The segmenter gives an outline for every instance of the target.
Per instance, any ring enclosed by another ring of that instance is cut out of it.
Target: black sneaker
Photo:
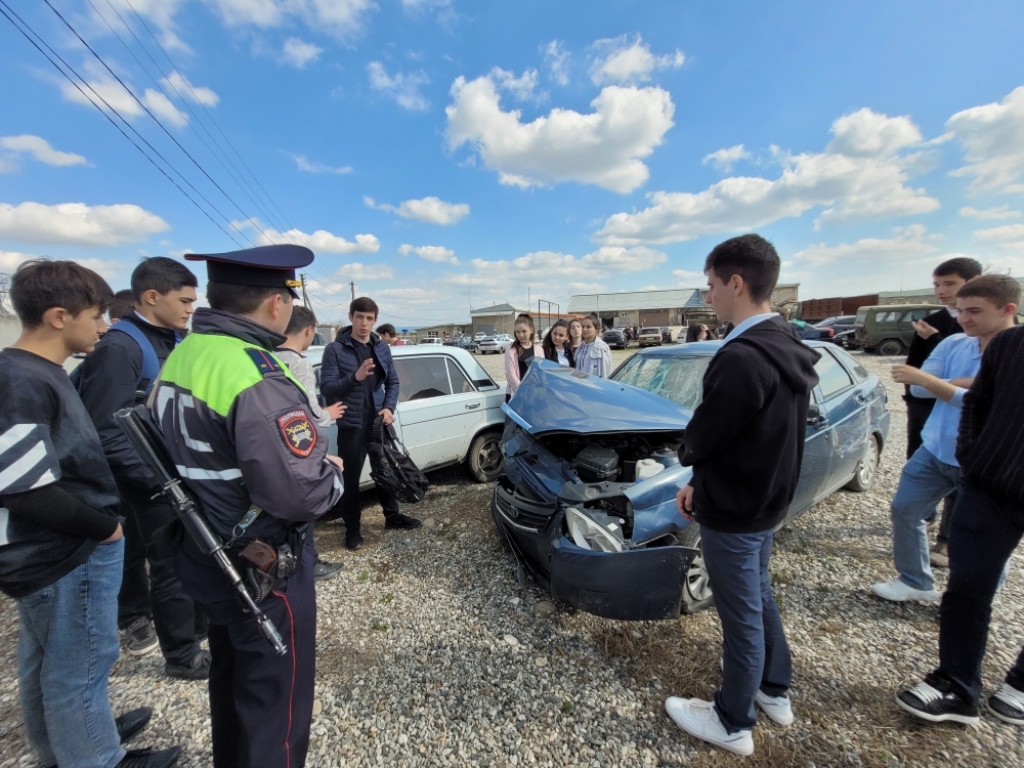
[[[177,746],[159,750],[151,748],[128,750],[122,759],[115,768],[169,768],[176,763],[181,753],[181,748]]]
[[[158,639],[151,621],[145,617],[141,617],[130,624],[125,635],[125,647],[128,653],[135,656],[147,655],[158,647]]]
[[[120,716],[115,719],[115,725],[120,743],[124,744],[144,729],[151,719],[152,713],[152,709],[147,707],[142,707],[128,712]]]
[[[168,661],[165,666],[165,674],[174,678],[186,680],[204,680],[209,678],[211,663],[210,651],[200,650],[185,664],[178,664]]]
[[[420,520],[400,513],[396,513],[386,517],[385,526],[385,530],[398,529],[414,529],[420,527],[422,523]]]
[[[342,562],[335,562],[323,561],[318,558],[314,564],[313,571],[314,579],[321,580],[326,580],[338,574],[343,567]]]
[[[896,698],[896,703],[906,711],[924,720],[935,723],[950,721],[976,726],[980,721],[978,704],[966,701],[952,691],[942,692],[926,682],[921,682],[914,688],[901,691]]]
[[[360,549],[364,543],[361,534],[346,535],[346,548],[353,551]]]
[[[1024,692],[1015,689],[1005,682],[999,690],[988,699],[988,708],[997,718],[1011,724],[1018,725],[1024,725]]]

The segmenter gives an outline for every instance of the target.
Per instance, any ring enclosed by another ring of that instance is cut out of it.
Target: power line
[[[193,123],[189,122],[189,127],[194,131],[204,145],[264,217],[280,230],[281,226],[251,194],[242,185],[242,181],[252,189],[241,173],[189,103],[188,99],[176,88],[168,74],[164,72],[134,31],[110,0],[106,0],[107,5],[136,42],[156,69],[159,74],[164,77],[164,84],[171,89],[220,152],[219,156],[205,140]],[[156,78],[135,54],[127,43],[108,21],[91,0],[86,0],[111,32],[128,52],[157,88],[163,88]],[[188,88],[197,104],[202,103],[185,76],[181,76],[182,81]],[[234,167],[234,172],[225,164],[220,154]],[[174,67],[171,72],[181,75]]]
[[[133,99],[200,171],[242,215],[249,222],[265,237],[270,240],[252,217],[248,216],[234,200],[207,172],[203,167],[181,144],[163,124],[121,79],[105,61],[51,3],[50,0],[43,0],[46,4],[110,74],[125,90]],[[248,239],[234,223],[229,221],[230,225]]]
[[[99,104],[83,90],[81,86],[57,64],[54,60],[19,24],[27,29],[70,71],[114,114],[159,157],[180,175],[149,143],[101,96],[58,54],[3,0],[0,0],[0,12],[26,39],[34,47],[81,93],[83,97],[101,113],[121,134],[128,141],[198,209],[219,229],[240,248],[244,247],[226,230],[175,181],[167,173],[141,146],[135,142]],[[13,15],[19,23],[14,22]]]

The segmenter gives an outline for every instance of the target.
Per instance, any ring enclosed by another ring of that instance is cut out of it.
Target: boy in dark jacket
[[[755,703],[775,722],[787,726],[794,720],[787,692],[792,680],[791,658],[767,571],[775,527],[783,520],[794,495],[801,468],[810,395],[818,380],[814,367],[820,355],[801,343],[786,320],[770,310],[770,298],[779,277],[780,260],[772,244],[752,233],[720,243],[707,257],[708,297],[720,321],[734,326],[704,374],[703,399],[686,428],[681,464],[694,467],[691,483],[679,491],[677,502],[681,512],[701,526],[703,557],[714,587],[714,601],[723,626],[723,684],[712,702],[670,697],[664,706],[674,721],[688,733],[739,755],[753,754],[752,728],[756,722]]]
[[[23,264],[12,279],[11,300],[24,329],[16,344],[0,352],[0,387],[5,403],[0,412],[0,505],[9,511],[5,535],[0,540],[0,588],[16,601],[20,623],[18,646],[19,692],[27,737],[43,766],[103,766],[165,768],[176,762],[181,749],[125,752],[119,744],[146,726],[151,710],[138,709],[114,721],[108,698],[108,674],[118,656],[116,599],[121,580],[124,545],[117,489],[97,433],[62,365],[71,354],[91,351],[105,328],[102,316],[114,294],[99,275],[73,262],[41,260]]]
[[[192,599],[185,595],[174,573],[173,558],[149,558],[148,575],[146,551],[155,530],[175,520],[175,512],[164,499],[152,499],[159,487],[113,418],[116,412],[144,402],[151,385],[159,371],[144,371],[144,343],[148,345],[160,367],[174,349],[190,320],[196,298],[197,278],[188,268],[173,259],[159,257],[142,260],[131,275],[133,305],[88,356],[77,373],[79,392],[98,432],[120,494],[122,513],[126,518],[124,575],[119,598],[119,627],[125,631],[126,650],[133,655],[145,655],[160,645],[167,675],[182,679],[205,679],[209,676],[210,655],[201,649],[196,635],[198,611],[200,629],[205,626],[205,618]]]
[[[359,483],[366,459],[374,420],[379,414],[386,424],[392,424],[399,397],[399,379],[393,363],[389,345],[371,331],[379,313],[377,303],[366,297],[360,297],[351,303],[349,315],[351,326],[342,329],[335,340],[326,346],[321,364],[321,393],[330,405],[341,401],[347,408],[338,421],[338,454],[344,463],[344,493],[338,507],[327,514],[324,519],[342,518],[346,527],[346,547],[352,551],[362,547]],[[401,513],[394,493],[378,487],[377,493],[384,512],[386,529],[407,529],[420,527],[421,521]]]

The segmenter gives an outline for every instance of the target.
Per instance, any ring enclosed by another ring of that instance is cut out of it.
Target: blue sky
[[[1019,2],[870,2],[845,5],[809,2],[566,2],[425,0],[49,0],[163,125],[166,134],[45,3],[3,0],[168,160],[165,168],[218,225],[167,180],[4,19],[0,21],[0,273],[35,255],[77,259],[100,270],[119,289],[140,256],[233,250],[240,244],[305,241],[318,255],[308,275],[315,306],[324,320],[337,320],[347,308],[349,285],[379,301],[384,319],[403,327],[467,319],[469,306],[546,299],[566,307],[572,293],[699,286],[703,257],[719,240],[756,230],[774,241],[784,261],[783,280],[800,282],[803,299],[925,286],[933,265],[952,254],[974,255],[995,270],[1024,274],[1024,73],[1020,52],[1024,12]]]

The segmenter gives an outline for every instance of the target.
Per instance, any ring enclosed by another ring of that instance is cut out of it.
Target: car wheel
[[[885,356],[894,356],[903,355],[905,352],[905,348],[903,344],[900,340],[893,339],[889,339],[882,342],[878,347],[878,354]]]
[[[870,490],[876,477],[880,456],[878,438],[874,435],[870,435],[867,448],[864,455],[858,463],[856,468],[854,477],[844,488],[857,492],[866,492]]]
[[[470,447],[466,462],[466,468],[475,481],[482,483],[493,482],[500,477],[504,469],[504,461],[499,444],[501,437],[501,432],[492,430],[480,434],[475,437]]]
[[[681,606],[681,613],[689,615],[709,608],[713,603],[713,596],[710,577],[703,560],[700,531],[698,523],[691,523],[680,537],[680,545],[697,549],[699,553],[694,559],[684,576]]]

